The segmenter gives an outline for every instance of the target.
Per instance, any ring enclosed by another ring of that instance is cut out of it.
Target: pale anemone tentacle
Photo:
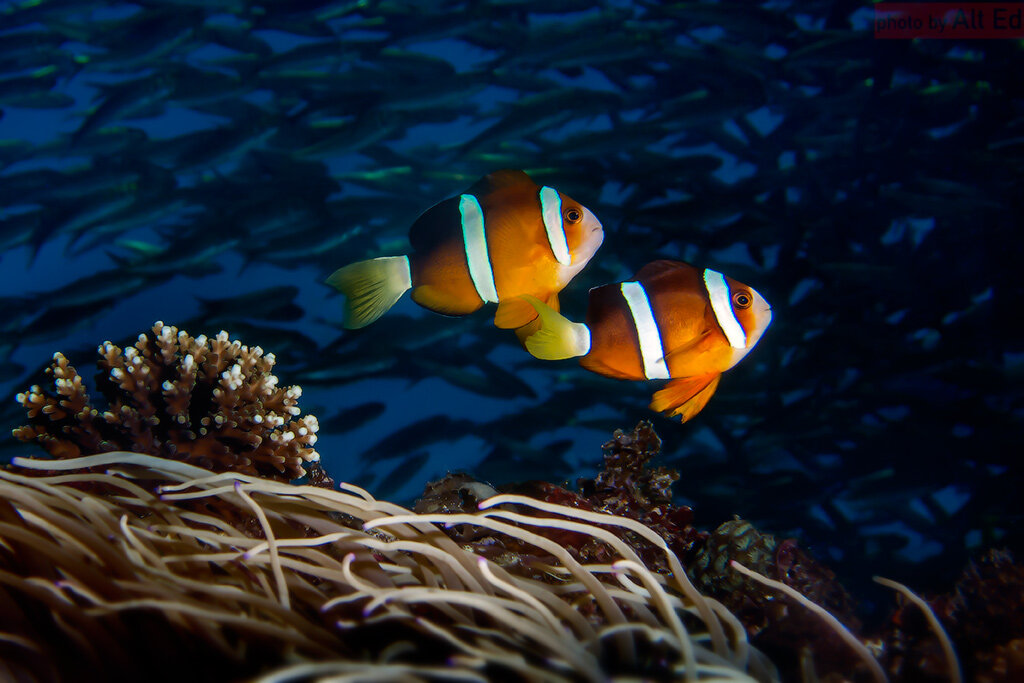
[[[381,518],[364,523],[364,528],[368,530],[378,526],[408,523],[417,519],[449,524],[465,523],[482,525],[488,528],[531,543],[552,554],[567,566],[575,569],[581,567],[566,550],[556,543],[520,528],[474,515],[466,514],[439,514],[437,515],[411,515]],[[582,579],[597,601],[606,617],[613,623],[624,623],[626,619],[620,608],[608,595],[597,580],[588,574],[584,577],[581,573]],[[617,639],[616,643],[622,656],[631,659],[635,657],[634,644],[626,639]]]
[[[951,683],[961,683],[963,679],[961,667],[950,639],[934,612],[927,602],[902,583],[879,576],[874,576],[873,581],[897,591],[922,610],[932,630],[939,641],[947,662]]]
[[[734,560],[730,560],[730,566],[744,575],[764,585],[784,593],[817,615],[848,644],[867,666],[875,680],[881,683],[885,683],[888,679],[882,667],[864,644],[830,613],[787,584],[764,576],[742,565]]]
[[[725,656],[728,652],[723,630],[704,599],[690,581],[681,563],[668,547],[663,538],[644,525],[628,518],[577,509],[573,508],[571,516],[594,524],[606,524],[626,528],[638,534],[656,546],[664,553],[672,572],[672,576],[681,590],[693,603],[700,613],[702,619],[709,629],[715,651]],[[502,504],[518,504],[557,514],[566,514],[564,507],[518,495],[502,494],[483,501],[478,505],[482,511]]]

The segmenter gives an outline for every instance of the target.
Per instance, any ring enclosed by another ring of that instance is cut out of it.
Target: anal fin
[[[674,379],[670,381],[661,389],[654,394],[649,407],[654,411],[664,413],[671,417],[679,414],[683,423],[694,417],[705,407],[717,388],[721,374],[713,374]]]
[[[645,378],[624,371],[607,363],[599,357],[595,357],[590,355],[587,355],[580,359],[580,365],[584,368],[595,373],[609,378],[633,381],[642,380]]]

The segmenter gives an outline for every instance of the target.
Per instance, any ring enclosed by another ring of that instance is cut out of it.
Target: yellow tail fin
[[[537,311],[540,321],[540,330],[527,337],[524,343],[529,353],[542,360],[556,360],[586,355],[589,351],[591,342],[590,332],[585,324],[571,322],[546,304],[529,295],[521,295]]]
[[[408,256],[378,258],[351,264],[335,271],[325,282],[341,292],[347,297],[343,325],[349,329],[358,329],[370,324],[376,320],[394,305],[397,301],[411,286],[411,274]]]

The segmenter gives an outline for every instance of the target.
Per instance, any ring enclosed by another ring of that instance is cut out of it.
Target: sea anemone
[[[60,460],[17,459],[0,476],[0,657],[11,680],[66,680],[85,669],[100,680],[221,680],[262,675],[265,681],[307,680],[319,676],[362,673],[378,680],[472,680],[599,681],[616,674],[658,678],[740,680],[773,678],[771,666],[747,644],[743,627],[717,603],[697,594],[676,558],[654,532],[635,521],[508,495],[489,498],[475,514],[416,514],[343,482],[340,491],[293,485],[234,472],[217,473],[178,461],[122,451]],[[523,562],[504,566],[463,549],[442,530],[452,524],[471,525],[532,548]],[[545,535],[548,529],[589,535],[608,548],[612,562],[583,565]],[[611,529],[624,527],[658,545],[673,574],[655,574]]]
[[[228,333],[222,330],[215,338],[193,337],[183,330],[157,322],[149,334],[140,334],[136,343],[123,350],[107,340],[99,348],[97,387],[108,403],[105,410],[93,406],[81,377],[61,352],[56,354],[46,374],[53,380],[46,386],[35,385],[16,398],[28,410],[29,424],[14,430],[14,435],[23,441],[39,443],[54,459],[106,452],[125,451],[148,453],[218,471],[232,471],[285,481],[305,475],[304,464],[320,459],[314,448],[318,426],[315,416],[301,416],[297,404],[301,387],[277,387],[278,379],[272,372],[275,356],[229,339]]]

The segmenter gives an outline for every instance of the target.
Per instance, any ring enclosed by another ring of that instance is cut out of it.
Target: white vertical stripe
[[[746,347],[746,334],[736,317],[731,304],[730,288],[722,273],[709,269],[705,269],[703,276],[706,289],[708,293],[713,312],[731,347],[740,349]]]
[[[548,242],[555,257],[558,262],[567,266],[571,264],[571,257],[569,253],[561,208],[561,198],[558,192],[554,188],[543,186],[539,194],[543,220],[547,235]]]
[[[497,303],[498,298],[487,247],[482,207],[475,196],[463,193],[460,198],[459,208],[461,217],[463,237],[470,277],[479,296],[484,302]]]
[[[649,379],[669,379],[670,375],[666,364],[659,330],[647,295],[642,285],[638,282],[623,282],[620,288],[630,310],[638,336],[645,377]]]

